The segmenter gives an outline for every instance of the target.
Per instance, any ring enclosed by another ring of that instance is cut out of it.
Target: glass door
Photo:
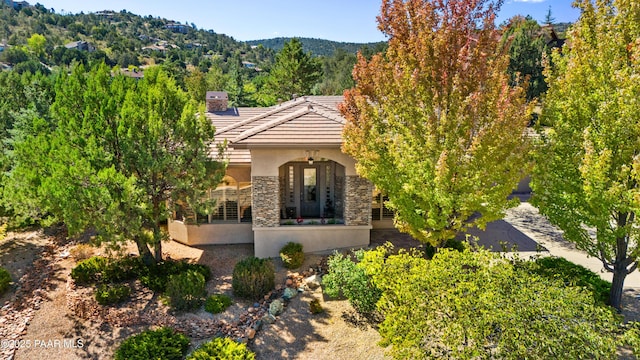
[[[318,165],[304,165],[301,173],[302,177],[302,183],[300,200],[301,206],[301,217],[320,217],[320,200],[321,198],[319,193],[320,189],[319,186]]]

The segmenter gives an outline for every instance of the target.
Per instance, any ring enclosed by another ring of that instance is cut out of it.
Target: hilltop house
[[[198,214],[177,208],[167,227],[171,238],[189,245],[247,243],[254,243],[255,255],[259,257],[276,257],[281,247],[289,241],[302,243],[306,252],[368,245],[372,228],[392,228],[393,213],[384,207],[382,197],[367,180],[358,176],[355,170],[355,160],[341,151],[342,131],[345,121],[337,109],[342,96],[310,96],[297,98],[269,108],[227,108],[228,98],[225,92],[207,92],[207,117],[216,127],[216,141],[228,140],[227,160],[228,167],[222,183],[215,189],[211,189],[208,196],[217,200],[214,212]]]
[[[81,51],[85,51],[92,52],[96,50],[94,46],[88,42],[86,41],[76,41],[65,44],[66,49],[75,49]]]

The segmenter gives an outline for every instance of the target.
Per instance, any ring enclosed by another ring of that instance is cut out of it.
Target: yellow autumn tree
[[[368,61],[361,54],[353,71],[356,87],[346,91],[341,110],[346,119],[343,150],[355,158],[359,174],[370,180],[389,197],[387,205],[395,211],[396,227],[422,241],[436,246],[470,227],[484,227],[486,223],[503,217],[504,211],[518,202],[514,199],[508,201],[508,196],[529,169],[529,142],[525,133],[532,108],[526,103],[524,86],[509,87],[510,80],[506,71],[509,59],[499,45],[500,38],[495,29],[495,14],[503,1],[483,0],[383,0],[378,28],[390,38],[387,54],[378,54]]]

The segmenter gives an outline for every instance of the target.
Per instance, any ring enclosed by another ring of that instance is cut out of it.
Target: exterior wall
[[[297,149],[255,149],[251,149],[252,167],[251,172],[252,176],[279,176],[279,167],[284,164],[291,161],[306,158],[305,149],[301,148]],[[334,148],[320,148],[316,157],[318,160],[323,159],[333,160],[345,167],[345,175],[357,175],[355,168],[355,160],[348,155],[342,153],[339,147]]]
[[[291,241],[302,244],[304,252],[308,253],[313,252],[322,252],[342,248],[358,248],[368,246],[370,241],[370,232],[371,226],[317,225],[293,225],[288,226],[265,228],[254,227],[254,248],[255,256],[261,258],[278,257],[280,249],[287,243]]]
[[[279,177],[277,176],[252,176],[252,187],[253,191],[252,206],[253,225],[257,228],[262,227],[278,227],[280,219],[280,200]],[[278,171],[277,166],[274,170]]]
[[[345,199],[344,204],[344,215],[345,225],[350,226],[371,225],[371,204],[372,184],[367,180],[358,176],[346,176],[345,181],[345,188],[344,195]]]
[[[228,244],[253,243],[254,239],[254,235],[252,229],[252,225],[249,223],[238,224],[234,223],[230,224],[221,223],[213,224],[203,224],[199,225],[185,224],[180,221],[173,221],[169,220],[168,229],[170,237],[175,240],[190,246],[199,245]]]
[[[395,229],[394,222],[392,219],[384,219],[382,220],[372,220],[372,228],[375,229]]]

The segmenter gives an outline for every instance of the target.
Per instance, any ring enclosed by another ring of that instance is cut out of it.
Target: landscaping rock
[[[291,299],[297,296],[297,290],[292,288],[287,288],[284,290],[283,297],[283,298],[287,299]]]
[[[269,314],[275,317],[276,316],[280,315],[284,310],[284,305],[282,301],[278,299],[276,299],[270,304],[269,309]]]
[[[275,323],[276,319],[275,316],[274,316],[270,314],[265,314],[261,319],[263,323],[267,323],[271,324]]]
[[[319,275],[312,275],[304,280],[305,284],[311,289],[314,290],[321,286],[322,281],[322,277]]]

